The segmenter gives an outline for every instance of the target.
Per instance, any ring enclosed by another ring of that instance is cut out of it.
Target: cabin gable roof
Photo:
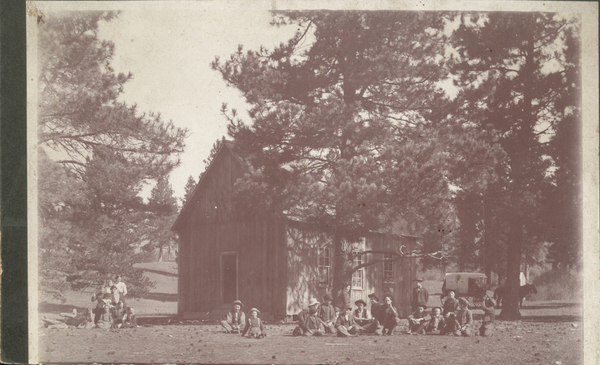
[[[189,199],[184,204],[177,218],[171,228],[172,231],[179,231],[182,225],[192,210],[193,206],[193,202],[197,200],[208,179],[207,176],[213,175],[216,166],[220,161],[221,159],[226,158],[227,153],[231,155],[234,162],[238,164],[241,170],[246,171],[246,167],[243,160],[234,150],[234,142],[225,140],[223,140],[214,157],[196,185]]]

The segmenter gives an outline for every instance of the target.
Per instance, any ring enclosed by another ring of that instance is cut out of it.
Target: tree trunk
[[[350,283],[351,277],[352,262],[349,260],[348,255],[344,248],[343,240],[338,235],[334,235],[333,240],[333,258],[334,262],[333,269],[333,278],[332,293],[335,301],[340,291],[346,283]]]
[[[505,296],[502,303],[502,310],[499,317],[506,320],[517,320],[521,318],[519,310],[520,269],[521,263],[521,254],[523,230],[522,223],[518,214],[515,214],[511,220],[511,226],[509,236],[509,241],[507,251],[507,275]]]
[[[516,137],[513,143],[510,160],[512,184],[510,201],[512,212],[510,220],[510,230],[507,251],[507,279],[506,298],[503,302],[500,318],[507,320],[517,320],[521,318],[519,308],[520,300],[519,296],[523,238],[523,204],[524,190],[526,189],[525,174],[531,151],[530,146],[535,143],[534,130],[536,119],[532,113],[533,87],[535,80],[533,73],[534,69],[534,47],[533,28],[535,24],[535,18],[530,16],[527,40],[525,47],[525,63],[523,67],[523,105],[520,124],[516,131]]]

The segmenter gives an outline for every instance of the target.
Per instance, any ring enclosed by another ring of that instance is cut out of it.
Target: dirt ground
[[[215,323],[201,323],[197,321],[173,321],[169,323],[150,325],[112,331],[104,329],[40,329],[39,360],[44,363],[72,362],[81,363],[101,362],[118,363],[262,363],[361,364],[395,364],[399,363],[422,364],[444,363],[461,364],[583,364],[581,305],[576,303],[556,302],[528,302],[522,310],[523,320],[515,322],[496,321],[496,334],[492,337],[414,336],[406,335],[407,323],[405,319],[392,336],[383,337],[368,335],[351,338],[340,338],[330,335],[319,338],[291,337],[293,324],[267,324],[268,337],[260,340],[244,338],[238,335],[227,334]],[[479,326],[482,312],[474,309],[476,327]]]

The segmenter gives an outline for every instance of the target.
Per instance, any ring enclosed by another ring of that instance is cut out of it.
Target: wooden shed
[[[246,166],[232,142],[224,141],[172,227],[179,235],[178,314],[185,318],[201,318],[208,313],[228,309],[231,302],[238,298],[249,308],[256,307],[261,310],[261,316],[279,318],[296,314],[303,308],[312,296],[321,300],[326,293],[331,293],[333,266],[331,236],[306,224],[289,220],[276,212],[245,219],[233,218],[232,195],[235,181],[243,176]],[[381,297],[385,292],[392,292],[401,316],[409,315],[413,280],[415,276],[416,263],[414,258],[403,258],[399,261],[375,264],[357,271],[352,278],[352,300],[363,299],[368,303],[368,294],[375,292]],[[398,252],[402,244],[413,250],[417,237],[390,233],[374,232],[363,238],[362,245],[365,250],[385,250]],[[369,253],[361,260],[373,260]]]

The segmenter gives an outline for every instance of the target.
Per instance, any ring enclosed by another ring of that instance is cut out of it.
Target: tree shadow
[[[524,304],[521,308],[521,310],[534,310],[547,309],[566,308],[570,308],[581,307],[581,303],[573,302],[560,302],[544,303],[540,303],[530,302],[527,304]],[[528,304],[530,303],[535,303],[531,305]]]
[[[87,309],[84,307],[80,307],[73,305],[69,304],[49,303],[45,301],[38,304],[38,312],[47,313],[63,313],[72,312],[73,309],[77,309],[78,312]],[[91,307],[94,303],[90,303]]]
[[[521,321],[526,322],[537,322],[550,323],[571,322],[578,322],[582,320],[581,316],[575,315],[552,315],[538,316],[532,315],[534,316],[522,316]]]
[[[148,293],[142,298],[145,299],[154,300],[164,302],[177,302],[178,298],[178,294],[166,293]]]

